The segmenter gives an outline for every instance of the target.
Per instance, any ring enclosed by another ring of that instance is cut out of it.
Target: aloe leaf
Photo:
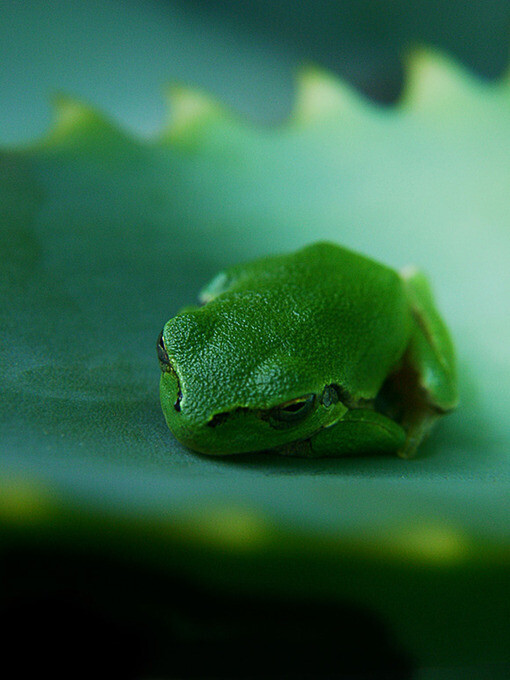
[[[509,662],[510,470],[507,385],[510,381],[510,225],[510,85],[507,77],[494,85],[481,82],[442,55],[422,49],[409,62],[406,93],[396,108],[371,104],[339,80],[312,68],[300,73],[293,115],[280,127],[256,126],[200,92],[180,86],[169,88],[171,117],[156,140],[133,137],[86,104],[62,96],[57,99],[55,124],[44,138],[24,148],[3,149],[0,155],[1,292],[0,359],[2,374],[0,477],[0,530],[5,540],[83,545],[172,572],[176,570],[221,591],[274,592],[351,602],[372,611],[388,626],[399,645],[422,664]],[[336,241],[397,267],[415,263],[430,275],[440,307],[452,330],[459,356],[461,407],[442,422],[417,459],[409,461],[386,457],[313,461],[262,456],[220,460],[193,454],[178,444],[166,428],[159,404],[155,343],[162,324],[183,305],[194,303],[197,291],[221,268],[254,256],[291,250],[320,238]]]

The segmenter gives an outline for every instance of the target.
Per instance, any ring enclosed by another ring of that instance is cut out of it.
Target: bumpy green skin
[[[292,254],[264,258],[223,271],[200,293],[203,306],[184,310],[166,323],[159,340],[158,353],[162,372],[160,388],[162,408],[169,427],[178,439],[193,450],[218,455],[273,450],[283,454],[315,457],[387,452],[411,456],[437,417],[455,407],[457,400],[454,353],[449,335],[436,309],[425,277],[417,270],[398,272],[331,243],[317,243]]]

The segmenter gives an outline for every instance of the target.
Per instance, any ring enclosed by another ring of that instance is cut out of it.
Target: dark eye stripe
[[[180,412],[181,408],[182,392],[179,384],[179,380],[171,364],[164,342],[163,335],[163,331],[158,335],[157,346],[157,354],[161,370],[165,372],[171,372],[176,378],[178,382],[178,392],[177,399],[174,405],[176,411]]]
[[[157,345],[156,350],[157,348],[157,353],[158,359],[160,363],[166,365],[170,365],[168,354],[165,347],[163,337],[163,331],[161,331],[158,338]]]
[[[180,387],[179,386],[178,392],[177,399],[175,403],[174,404],[174,409],[178,412],[182,411],[181,410],[181,406],[182,394]]]

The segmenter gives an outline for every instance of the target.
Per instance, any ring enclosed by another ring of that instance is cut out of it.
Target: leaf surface
[[[0,465],[0,526],[4,535],[88,544],[164,568],[180,570],[213,587],[325,597],[369,607],[387,624],[402,646],[424,662],[508,661],[510,530],[510,435],[508,423],[510,368],[510,191],[510,87],[507,79],[490,85],[477,80],[441,55],[421,50],[411,59],[405,96],[396,108],[375,106],[329,75],[311,68],[300,74],[293,116],[282,127],[256,127],[201,93],[181,87],[170,88],[172,118],[156,140],[135,139],[88,106],[62,96],[56,103],[56,122],[45,138],[24,148],[4,149],[0,156],[1,291],[0,360],[3,374]],[[459,352],[461,406],[443,420],[415,460],[380,457],[310,461],[262,455],[223,460],[196,455],[179,446],[165,426],[159,403],[155,343],[163,323],[184,305],[195,302],[198,290],[221,268],[259,255],[288,251],[320,238],[335,241],[398,268],[412,263],[427,271]]]

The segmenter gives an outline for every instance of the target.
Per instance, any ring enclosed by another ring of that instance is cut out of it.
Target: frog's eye
[[[165,367],[169,367],[170,365],[169,357],[164,344],[163,335],[163,330],[158,337],[157,346],[157,351],[158,359],[163,368]]]
[[[270,413],[270,419],[279,423],[296,423],[303,419],[313,408],[315,401],[315,394],[309,394],[273,408]]]

